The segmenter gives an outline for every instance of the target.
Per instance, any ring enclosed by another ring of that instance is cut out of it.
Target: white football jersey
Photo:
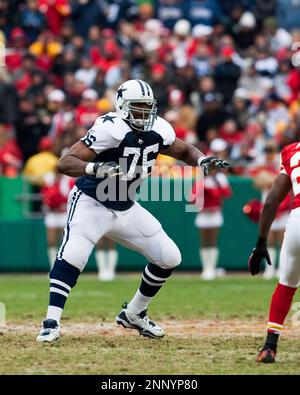
[[[104,201],[98,193],[101,188],[101,182],[109,183],[109,180],[86,175],[79,178],[76,183],[78,188],[88,195],[96,199],[109,208],[117,210],[126,210],[132,206],[134,200],[133,196],[129,196],[120,198],[120,188],[124,196],[124,190],[128,191],[131,184],[136,181],[137,190],[143,179],[149,175],[157,157],[160,151],[170,146],[175,140],[175,133],[173,128],[167,121],[162,118],[157,116],[152,128],[150,131],[140,132],[133,131],[127,122],[125,121],[114,112],[110,112],[98,118],[92,127],[81,140],[85,145],[97,154],[93,162],[115,162],[120,165],[125,175],[122,179],[111,180],[111,184],[106,186],[114,189],[115,195],[112,199]],[[113,188],[112,183],[116,184]]]

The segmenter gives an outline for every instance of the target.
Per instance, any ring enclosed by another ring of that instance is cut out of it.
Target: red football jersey
[[[300,207],[300,142],[294,143],[287,146],[282,150],[281,155],[281,162],[280,173],[286,174],[290,177],[292,184],[294,199],[292,206],[292,209]]]

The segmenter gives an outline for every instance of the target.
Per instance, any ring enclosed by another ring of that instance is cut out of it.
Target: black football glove
[[[270,266],[271,262],[269,254],[267,248],[266,239],[260,238],[258,238],[256,245],[256,246],[253,250],[251,255],[248,261],[248,265],[250,273],[253,275],[255,275],[259,273],[262,260],[265,259]]]
[[[122,170],[119,165],[115,162],[96,162],[94,165],[93,169],[94,173],[97,178],[112,177],[125,175],[124,174]]]
[[[227,162],[217,157],[213,156],[208,156],[210,157],[206,157],[200,161],[199,165],[202,167],[205,176],[209,174],[209,172],[218,169],[225,168],[229,167],[230,164]]]

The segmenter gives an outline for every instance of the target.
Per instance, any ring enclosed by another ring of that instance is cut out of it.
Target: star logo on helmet
[[[113,119],[117,117],[116,116],[112,116],[106,115],[100,118],[103,119],[103,123],[107,121],[109,121],[113,123],[114,123]]]
[[[123,92],[127,90],[126,88],[124,89],[121,87],[117,92],[117,99],[122,98],[123,98]]]

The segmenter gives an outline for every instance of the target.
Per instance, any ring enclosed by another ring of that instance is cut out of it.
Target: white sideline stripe
[[[71,289],[71,287],[65,283],[59,280],[54,279],[50,279],[50,283],[52,283],[62,286],[68,290],[69,292]]]
[[[161,283],[153,283],[148,280],[143,276],[145,275],[142,275],[142,279],[148,284],[152,286],[159,286],[159,287],[163,285],[165,281]]]
[[[51,287],[50,288],[50,292],[52,292],[60,294],[66,297],[70,296],[69,295],[68,293],[57,288]]]
[[[166,278],[163,278],[157,277],[150,272],[147,266],[146,265],[145,270],[146,274],[151,278],[154,280],[161,281],[166,281]]]

